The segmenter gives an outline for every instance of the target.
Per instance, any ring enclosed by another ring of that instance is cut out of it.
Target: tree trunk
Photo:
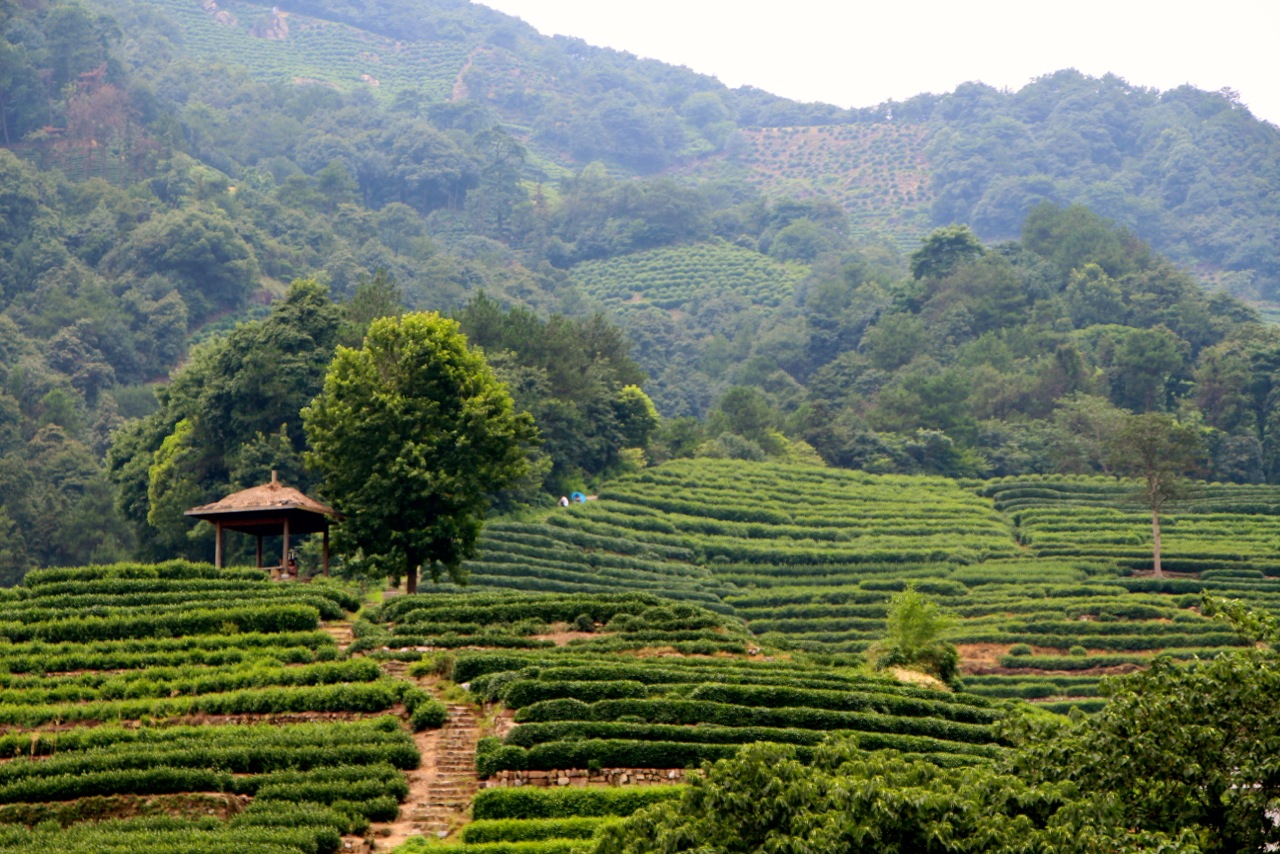
[[[418,572],[418,567],[415,561],[412,557],[408,557],[406,567],[406,594],[415,594],[417,590]]]
[[[1159,578],[1163,577],[1161,558],[1161,532],[1159,518],[1159,511],[1153,507],[1152,516],[1153,544],[1153,573],[1155,577]]]

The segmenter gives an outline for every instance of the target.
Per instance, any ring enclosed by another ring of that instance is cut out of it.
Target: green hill
[[[334,0],[279,6],[263,3],[183,4],[168,0],[143,7],[112,0],[106,8],[157,29],[171,55],[247,69],[259,79],[366,91],[385,103],[435,105],[441,115],[450,103],[489,110],[539,155],[543,177],[599,159],[630,173],[651,174],[664,170],[708,177],[730,175],[752,182],[771,198],[823,195],[843,204],[858,231],[887,232],[906,246],[934,226],[967,221],[986,239],[1012,238],[1029,210],[1039,201],[1084,204],[1133,229],[1156,248],[1244,296],[1270,299],[1280,282],[1274,251],[1263,238],[1276,218],[1275,193],[1255,193],[1252,185],[1276,186],[1280,129],[1254,119],[1227,95],[1182,87],[1164,93],[1132,86],[1111,74],[1095,79],[1071,70],[1048,73],[1014,93],[971,82],[945,95],[926,95],[862,110],[798,104],[751,89],[730,90],[712,78],[568,38],[542,36],[522,22],[474,3],[420,0],[353,6]],[[141,66],[156,60],[141,53],[150,42],[144,37],[131,46]]]
[[[697,160],[681,171],[695,176],[712,177],[727,170],[742,177],[769,195],[798,197],[821,196],[837,201],[849,214],[854,234],[881,232],[892,234],[904,248],[913,249],[932,226],[930,209],[935,197],[928,151],[935,126],[929,124],[860,122],[847,124],[785,127],[740,128],[735,146],[728,152]]]

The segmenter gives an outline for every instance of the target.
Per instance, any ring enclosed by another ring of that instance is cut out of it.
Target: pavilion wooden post
[[[256,543],[256,568],[263,568],[263,536],[259,534],[255,535]]]
[[[329,558],[329,534],[328,525],[326,524],[323,529],[322,535],[323,539],[322,552],[322,569],[323,575],[327,577],[330,573]]]
[[[223,527],[221,521],[215,522],[215,566],[220,569],[223,565]]]
[[[281,569],[281,573],[287,573],[288,569],[288,558],[290,546],[290,530],[289,521],[286,516],[283,523],[283,539]]]

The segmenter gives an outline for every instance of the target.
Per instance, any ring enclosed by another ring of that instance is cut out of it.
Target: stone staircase
[[[322,630],[331,635],[334,639],[339,649],[345,651],[354,639],[352,625],[352,621],[348,619],[349,620],[329,621],[322,624]]]
[[[429,750],[432,745],[423,745],[423,766],[418,772],[418,785],[412,787],[409,801],[402,807],[416,831],[425,835],[438,837],[451,832],[465,821],[471,800],[479,788],[474,766],[478,732],[478,721],[472,708],[464,704],[448,704],[449,720],[434,736],[434,751]]]

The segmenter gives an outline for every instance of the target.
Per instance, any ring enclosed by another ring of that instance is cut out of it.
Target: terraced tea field
[[[368,613],[368,621],[390,625],[391,636],[359,631],[384,650],[440,646],[414,633],[428,627],[467,635],[467,650],[488,646],[502,649],[460,652],[447,663],[451,680],[466,684],[479,701],[503,703],[519,725],[504,738],[481,741],[476,765],[482,778],[501,771],[579,768],[683,768],[728,755],[743,743],[764,740],[813,746],[829,731],[857,732],[866,746],[894,747],[954,764],[992,756],[994,738],[987,726],[1003,714],[983,699],[906,686],[891,679],[798,662],[762,660],[741,620],[691,605],[674,605],[649,595],[475,594],[402,597]],[[439,656],[428,656],[408,671],[425,676],[441,668]],[[644,656],[656,649],[668,653],[655,661]],[[529,643],[508,642],[522,635]]]
[[[808,271],[803,265],[783,263],[746,248],[720,241],[718,242],[659,248],[609,259],[580,263],[570,270],[570,280],[587,294],[615,308],[624,305],[653,305],[668,309],[681,308],[699,295],[736,294],[757,305],[776,306],[788,297]]]
[[[1007,713],[1003,705],[982,697],[913,686],[848,667],[762,654],[739,618],[645,594],[575,594],[475,591],[398,597],[363,613],[353,648],[379,659],[416,660],[407,673],[423,679],[445,677],[467,689],[488,711],[494,727],[477,745],[474,771],[488,786],[475,797],[471,822],[457,834],[461,850],[477,853],[504,850],[567,851],[618,818],[651,801],[675,796],[679,787],[650,784],[681,781],[690,767],[734,755],[742,745],[763,741],[791,745],[802,759],[833,732],[854,738],[864,749],[893,749],[947,766],[985,763],[1001,753],[994,727]],[[432,841],[410,839],[401,852],[435,849]],[[567,788],[536,788],[551,781]]]
[[[821,126],[746,128],[739,130],[740,147],[731,154],[700,160],[682,170],[691,174],[710,177],[730,162],[769,196],[802,198],[818,194],[836,201],[849,213],[855,233],[873,229],[891,233],[906,250],[918,249],[919,239],[931,230],[932,175],[927,153],[931,130],[925,125],[894,122]]]
[[[373,822],[393,820],[408,789],[403,771],[419,765],[419,749],[398,713],[406,713],[418,727],[440,726],[445,707],[418,686],[387,676],[374,660],[345,656],[320,620],[342,618],[361,603],[342,588],[322,583],[277,585],[258,570],[222,570],[178,562],[153,566],[124,565],[32,571],[23,586],[0,593],[0,852],[257,852],[313,854],[340,849],[343,834],[362,834]]]
[[[1164,578],[1150,575],[1149,520],[1123,483],[1101,478],[1034,478],[968,482],[732,461],[672,462],[613,482],[594,501],[550,512],[542,522],[498,522],[487,527],[467,589],[445,584],[371,605],[336,583],[274,584],[261,572],[178,563],[38,570],[0,599],[0,851],[323,854],[369,843],[413,852],[439,844],[418,834],[443,832],[464,851],[565,851],[648,802],[676,795],[686,770],[760,740],[790,745],[803,759],[831,732],[949,766],[989,762],[1004,750],[995,733],[1017,697],[1054,709],[1097,706],[1100,676],[1142,666],[1155,654],[1210,656],[1241,641],[1222,625],[1199,614],[1202,593],[1242,599],[1254,607],[1280,614],[1280,563],[1271,554],[1280,489],[1209,485],[1169,509]],[[954,619],[947,633],[962,651],[965,691],[952,692],[867,671],[862,654],[882,635],[890,597],[912,584]],[[477,786],[470,824],[459,824]]]
[[[1016,526],[1018,539],[1039,556],[1087,556],[1109,558],[1124,567],[1151,569],[1150,513],[1134,500],[1132,485],[1108,479],[1023,478],[993,481],[983,490]],[[1184,497],[1168,505],[1161,522],[1165,570],[1196,573],[1225,570],[1250,570],[1270,576],[1280,576],[1280,558],[1273,549],[1280,531],[1280,491],[1273,486],[1201,484],[1190,489]]]
[[[1172,508],[1166,521],[1165,566],[1178,571],[1162,579],[1150,578],[1150,517],[1131,499],[1132,486],[1105,478],[1052,478],[975,483],[727,461],[676,461],[616,482],[600,492],[599,500],[554,513],[541,525],[496,524],[486,533],[472,582],[481,589],[579,591],[646,590],[742,618],[761,646],[827,656],[857,655],[883,635],[889,597],[912,583],[956,619],[948,637],[961,648],[969,688],[981,694],[1093,705],[1100,674],[1138,667],[1159,651],[1178,656],[1207,655],[1240,642],[1225,626],[1198,613],[1202,593],[1244,600],[1254,607],[1280,614],[1280,565],[1269,548],[1280,511],[1280,489],[1252,486],[1209,486]],[[626,581],[618,578],[618,560],[644,568]]]
[[[177,0],[153,0],[178,25],[185,47],[199,58],[243,68],[257,78],[329,85],[344,89],[363,87],[380,94],[409,88],[437,100],[447,100],[473,46],[461,41],[400,41],[339,23],[315,18],[293,11],[280,14],[267,5],[230,0],[204,4]]]

